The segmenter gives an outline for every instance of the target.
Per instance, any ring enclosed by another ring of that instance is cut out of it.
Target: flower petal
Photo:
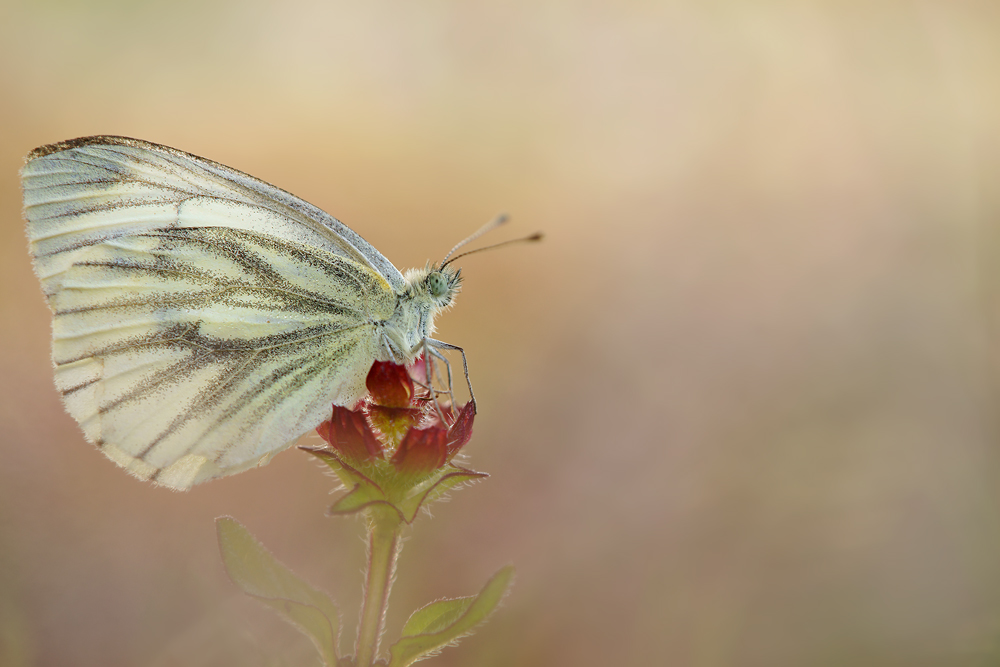
[[[349,461],[360,462],[382,457],[383,451],[382,446],[372,431],[363,413],[352,411],[340,406],[334,406],[330,421],[321,423],[316,432],[333,448]]]
[[[448,430],[437,426],[424,429],[411,429],[403,439],[392,458],[392,462],[398,471],[409,474],[423,474],[439,468],[447,461],[448,451]]]
[[[456,420],[449,430],[448,435],[447,456],[449,461],[463,447],[469,442],[472,436],[472,432],[473,424],[476,413],[476,406],[474,401],[471,400],[464,405]]]

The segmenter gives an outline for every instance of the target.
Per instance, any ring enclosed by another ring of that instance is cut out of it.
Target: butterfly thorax
[[[438,267],[429,264],[422,269],[410,269],[405,275],[406,285],[403,293],[398,296],[395,310],[390,318],[380,323],[384,337],[384,353],[378,360],[411,363],[420,352],[420,344],[426,338],[430,337],[434,330],[434,319],[439,312],[451,306],[460,289],[461,279],[460,272],[449,267]]]

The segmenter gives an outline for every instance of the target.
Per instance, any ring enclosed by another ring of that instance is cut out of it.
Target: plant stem
[[[394,575],[398,551],[401,522],[397,516],[381,516],[374,511],[369,524],[368,567],[361,616],[355,650],[357,667],[371,667],[377,656],[390,591]]]

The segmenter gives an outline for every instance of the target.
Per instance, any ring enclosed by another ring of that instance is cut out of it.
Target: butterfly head
[[[407,273],[406,278],[409,288],[416,300],[435,310],[446,308],[452,304],[456,295],[460,290],[462,280],[460,271],[447,266],[429,265],[421,269],[414,269]]]

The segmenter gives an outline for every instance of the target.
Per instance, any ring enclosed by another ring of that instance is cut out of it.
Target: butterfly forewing
[[[364,394],[364,377],[380,343],[371,324],[391,316],[403,277],[378,252],[335,219],[287,193],[229,168],[176,151],[134,140],[101,137],[38,149],[23,169],[25,212],[36,268],[54,313],[53,350],[57,384],[69,412],[108,456],[137,475],[177,489],[254,466],[317,425],[333,403],[351,405]]]
[[[402,275],[387,259],[352,230],[318,208],[270,184],[220,164],[170,148],[133,139],[118,137],[89,137],[35,149],[22,172],[30,239],[38,244],[36,258],[57,254],[87,239],[139,233],[166,225],[231,227],[267,234],[339,254],[372,268],[398,292],[406,285]]]

